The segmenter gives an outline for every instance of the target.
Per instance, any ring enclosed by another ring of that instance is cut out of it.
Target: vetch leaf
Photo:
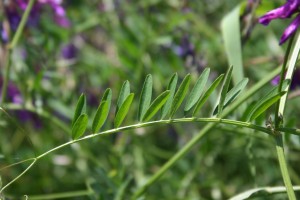
[[[117,103],[116,112],[117,115],[118,111],[123,103],[130,93],[130,84],[128,80],[124,82],[120,91]]]
[[[149,121],[159,110],[166,102],[167,101],[170,94],[170,91],[168,90],[166,91],[161,94],[153,101],[148,109],[145,114],[142,120],[144,122]]]
[[[72,129],[72,139],[75,140],[79,139],[84,133],[87,127],[88,122],[88,118],[87,114],[81,114],[78,118],[74,124],[74,125]]]
[[[128,112],[134,97],[134,93],[130,93],[124,101],[116,115],[114,122],[114,123],[115,128],[118,128],[122,123],[125,118],[125,116],[126,116]]]
[[[109,105],[107,101],[101,101],[101,102],[96,112],[96,114],[93,121],[92,125],[92,129],[93,133],[95,133],[100,130],[100,129],[103,125],[105,121],[107,118],[109,111]]]
[[[171,108],[170,114],[170,118],[172,118],[175,113],[180,106],[186,95],[188,91],[191,78],[191,75],[189,74],[187,74],[179,87],[174,97]]]
[[[276,85],[278,86],[273,87],[265,96],[259,99],[259,102],[258,100],[254,106],[253,104],[253,107],[248,113],[245,117],[249,122],[251,116],[252,116],[254,111],[258,109],[257,108],[261,106],[261,104],[262,104],[268,99],[269,99],[274,96],[278,94],[278,87],[280,86]],[[290,82],[290,80],[287,80],[283,81],[283,88],[287,86]]]
[[[108,87],[105,91],[101,100],[101,102],[106,101],[108,104],[108,108],[110,109],[112,97],[112,90],[109,88]]]
[[[280,92],[280,93],[274,96],[272,96],[264,101],[260,106],[256,107],[255,111],[254,109],[251,115],[250,116],[250,121],[251,121],[255,119],[268,109],[268,108],[278,101],[286,92]]]
[[[211,85],[206,91],[202,97],[200,98],[195,107],[192,115],[194,117],[196,114],[207,100],[211,94],[221,82],[223,80],[224,74],[221,74]]]
[[[147,75],[143,86],[140,98],[138,114],[138,121],[142,121],[144,115],[147,110],[148,109],[151,102],[152,92],[153,83],[152,81],[152,77],[149,73],[149,75]]]
[[[81,95],[78,100],[75,111],[72,122],[72,127],[73,127],[75,122],[76,122],[78,118],[81,114],[86,112],[86,98],[84,94],[81,94]]]
[[[207,82],[210,71],[209,67],[208,69],[207,67],[202,73],[198,79],[196,83],[188,97],[185,106],[184,111],[187,112],[196,104],[200,97],[204,89],[206,82]]]
[[[164,105],[163,105],[161,113],[161,119],[165,118],[169,113],[173,100],[173,99],[175,92],[178,79],[178,76],[176,72],[171,78],[169,83],[167,89],[168,90],[170,91],[170,95],[169,95],[168,99]]]
[[[240,82],[229,91],[226,95],[225,101],[224,104],[223,109],[236,99],[237,97],[245,87],[246,86],[248,82],[248,78],[243,78]],[[217,114],[218,109],[218,105],[214,110],[213,115]]]
[[[224,103],[228,89],[230,84],[231,78],[233,68],[231,65],[228,70],[226,74],[225,75],[224,81],[221,91],[220,99],[219,104],[217,116],[219,117],[223,109]]]

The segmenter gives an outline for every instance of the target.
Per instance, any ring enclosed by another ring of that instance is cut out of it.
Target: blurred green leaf
[[[222,34],[224,42],[225,48],[226,53],[228,60],[230,66],[233,66],[233,78],[234,84],[237,84],[244,76],[243,68],[242,53],[241,43],[240,26],[240,5],[238,5],[228,14],[222,19],[221,26]]]
[[[145,122],[150,120],[159,110],[166,102],[167,101],[170,94],[170,91],[168,90],[164,92],[157,97],[152,103],[146,112],[144,116],[142,121]]]
[[[211,85],[206,91],[202,97],[200,98],[195,107],[192,115],[194,118],[196,114],[207,100],[211,94],[221,82],[223,80],[224,74],[221,74]]]
[[[75,140],[79,139],[84,133],[87,127],[88,122],[88,118],[87,114],[81,114],[78,118],[74,124],[74,125],[72,129],[72,139]]]
[[[168,114],[170,110],[173,100],[173,99],[175,92],[178,79],[178,75],[176,72],[171,78],[169,83],[167,89],[168,90],[170,91],[170,95],[169,95],[168,99],[164,105],[163,105],[161,113],[161,119],[165,118]]]
[[[81,94],[81,95],[78,100],[75,111],[72,122],[72,127],[73,127],[75,122],[76,122],[78,118],[81,114],[86,112],[86,98],[84,94]]]
[[[148,109],[151,102],[152,92],[152,85],[153,85],[152,81],[152,77],[149,73],[146,78],[143,86],[140,98],[138,114],[138,121],[142,121],[144,115],[147,110]]]
[[[189,74],[187,74],[179,87],[174,97],[171,108],[170,114],[170,118],[172,118],[175,113],[180,106],[184,99],[188,91],[191,78],[191,75]]]
[[[191,92],[187,98],[187,99],[184,110],[186,114],[197,102],[202,94],[203,91],[206,83],[207,82],[210,71],[209,67],[208,69],[207,67],[202,73],[198,79],[196,83]]]
[[[121,106],[119,110],[116,115],[114,122],[114,127],[117,128],[121,125],[128,112],[134,97],[134,93],[130,93],[125,100]]]

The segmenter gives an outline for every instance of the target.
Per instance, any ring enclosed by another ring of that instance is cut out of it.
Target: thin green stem
[[[207,131],[210,127],[214,127],[217,124],[226,124],[235,125],[241,127],[249,128],[255,130],[263,132],[268,134],[272,134],[272,131],[270,129],[252,124],[248,122],[244,122],[233,120],[217,118],[178,118],[180,119],[161,120],[142,123],[126,126],[101,132],[94,134],[88,135],[79,139],[70,141],[56,147],[45,152],[46,153],[41,154],[35,158],[32,158],[33,161],[31,165],[28,167],[17,177],[4,186],[1,190],[0,193],[6,188],[18,179],[28,171],[32,167],[35,162],[53,152],[70,145],[75,143],[96,137],[102,135],[110,134],[123,131],[130,130],[143,127],[151,126],[159,124],[182,123],[198,122],[205,123],[203,122],[214,123],[209,125],[202,131]],[[191,140],[194,141],[188,146],[184,147],[184,151],[172,159],[175,161],[185,154],[189,149],[193,145],[198,141],[198,137],[202,137],[202,134],[197,137]],[[154,181],[158,178],[154,176],[153,181]],[[170,167],[169,165],[165,166],[166,169]],[[172,162],[169,163],[172,164]],[[31,159],[26,159],[29,160]],[[156,175],[159,176],[161,175]]]
[[[32,166],[36,163],[37,159],[33,159],[33,162],[21,173],[15,178],[4,186],[3,187],[2,189],[1,187],[0,194],[8,187],[17,180],[25,174]]]
[[[286,163],[284,152],[283,139],[281,134],[277,136],[276,137],[276,150],[280,168],[284,183],[285,184],[289,200],[296,200],[296,197],[293,188],[290,176],[288,172],[287,161]],[[284,78],[284,74],[282,74],[280,82],[281,82],[281,88],[282,86],[282,82],[285,80],[292,80],[293,74],[295,68],[299,53],[300,49],[300,34],[298,34],[298,37],[296,42],[290,59],[285,77]],[[283,88],[283,91],[286,91],[287,93],[281,97],[276,111],[279,111],[274,115],[277,116],[281,115],[283,116],[287,98],[288,92],[290,87],[291,81],[290,82],[286,88]],[[277,128],[281,125],[278,119],[276,122],[275,120],[275,128]],[[290,47],[289,46],[288,51],[290,51]],[[285,72],[285,69],[281,70]],[[291,44],[288,45],[291,46]]]
[[[212,129],[217,125],[215,124],[208,124],[196,135],[182,148],[172,157],[153,175],[149,178],[147,182],[134,193],[132,199],[136,199],[140,196],[147,190],[149,186],[156,182],[165,172],[175,164],[178,160],[189,152],[196,143]],[[252,87],[242,96],[234,102],[226,109],[224,111],[221,115],[222,118],[230,114],[231,113],[244,102],[248,99],[252,97],[256,92],[271,80],[280,72],[280,68],[277,68],[267,76]]]
[[[42,200],[55,199],[62,199],[76,197],[84,196],[88,196],[93,194],[93,191],[91,190],[83,190],[79,191],[73,191],[61,193],[48,194],[44,195],[28,195],[29,198],[27,199],[34,200],[39,200],[44,199]]]

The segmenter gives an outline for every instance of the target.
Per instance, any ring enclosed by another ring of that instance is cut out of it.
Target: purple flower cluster
[[[287,0],[285,4],[283,5],[282,6],[270,11],[263,16],[259,18],[259,23],[264,24],[262,25],[267,25],[274,19],[284,19],[289,18],[294,14],[296,13],[297,15],[290,25],[286,28],[280,40],[280,45],[282,44],[296,31],[300,24],[300,11],[299,13],[300,0]]]

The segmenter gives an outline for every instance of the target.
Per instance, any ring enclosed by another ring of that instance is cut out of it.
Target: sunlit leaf
[[[73,128],[72,129],[72,139],[75,140],[79,139],[84,133],[87,127],[88,121],[88,116],[85,114],[81,114],[78,118],[74,124]]]
[[[231,65],[227,71],[225,75],[224,81],[221,91],[220,99],[219,104],[217,116],[219,117],[222,112],[226,96],[230,84],[231,78],[233,68]]]
[[[144,115],[147,110],[148,109],[151,102],[152,94],[152,85],[153,85],[152,81],[152,77],[149,73],[146,78],[143,86],[140,98],[138,114],[138,120],[141,121],[142,121]]]
[[[76,122],[78,118],[81,114],[86,112],[86,98],[84,94],[81,94],[81,95],[78,100],[75,110],[75,111],[72,122],[72,127],[73,127],[75,122]]]
[[[198,79],[196,83],[191,92],[187,98],[187,100],[185,106],[184,111],[187,112],[196,104],[202,94],[203,91],[206,83],[207,82],[210,71],[209,67],[208,69],[207,67],[202,73]]]
[[[171,119],[175,113],[180,106],[184,99],[188,91],[191,78],[191,75],[189,74],[187,75],[186,75],[184,79],[178,89],[174,97],[172,104],[170,114]]]
[[[178,79],[178,76],[176,72],[171,78],[168,86],[167,89],[168,90],[170,91],[170,94],[165,104],[163,105],[161,113],[161,119],[166,118],[164,117],[168,116],[173,100],[173,99],[175,92]]]
[[[106,101],[108,105],[109,110],[110,109],[112,97],[112,90],[109,88],[108,87],[105,91],[101,100],[101,102]]]
[[[115,118],[114,123],[115,128],[118,128],[122,123],[126,116],[128,112],[134,97],[134,94],[132,93],[130,93],[124,101],[117,113]]]
[[[168,90],[164,92],[157,97],[152,103],[149,108],[146,112],[144,116],[142,121],[149,121],[159,110],[166,102],[167,101],[170,94],[170,91]]]
[[[117,115],[118,111],[123,103],[130,93],[130,84],[128,80],[124,82],[120,91],[117,103],[116,112]]]
[[[267,99],[263,102],[262,102],[260,106],[257,107],[253,110],[251,115],[250,116],[250,121],[254,120],[255,119],[268,109],[268,108],[278,101],[286,92],[282,92],[274,96],[272,96]]]
[[[224,74],[221,74],[211,85],[206,91],[203,95],[199,100],[196,105],[193,111],[193,112],[192,116],[194,117],[202,107],[212,93],[217,87],[221,82],[223,80]]]

